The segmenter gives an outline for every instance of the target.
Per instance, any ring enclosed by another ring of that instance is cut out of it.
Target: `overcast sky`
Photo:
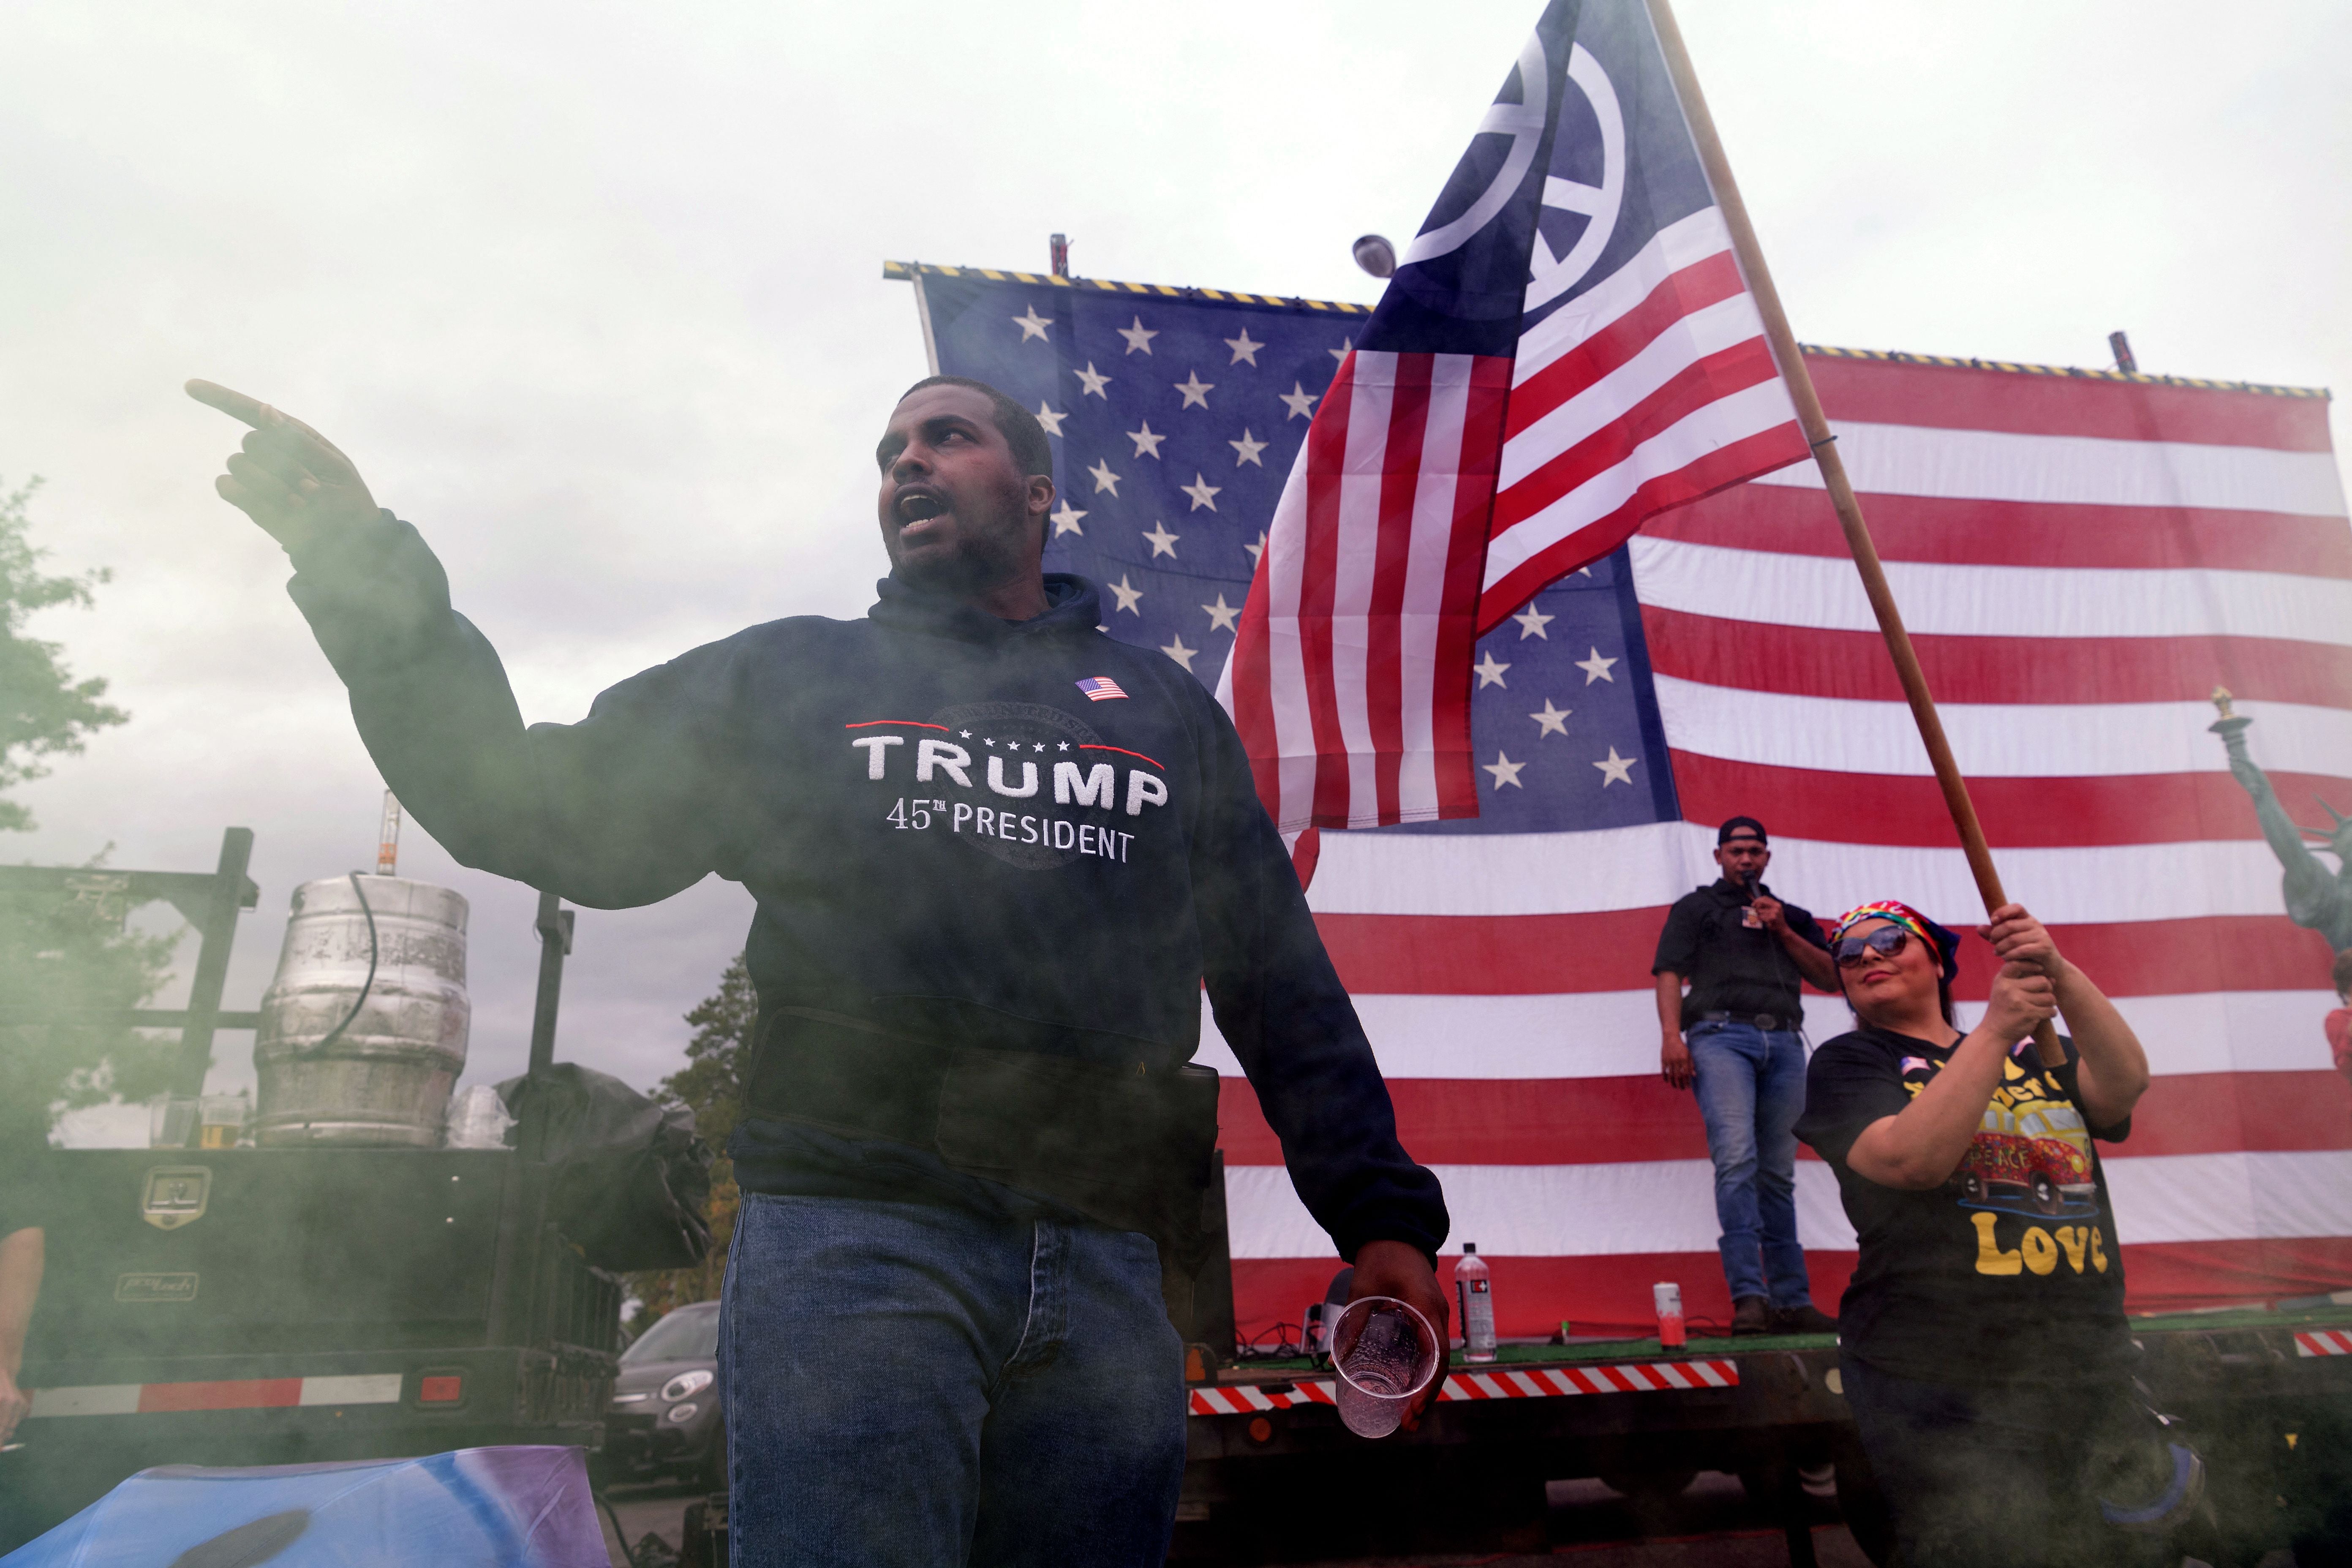
[[[227,1005],[251,1007],[269,977],[294,886],[371,863],[380,782],[352,729],[341,691],[283,593],[282,554],[208,489],[238,429],[178,392],[192,374],[245,388],[320,426],[447,563],[457,600],[501,649],[528,719],[574,720],[602,687],[696,644],[783,614],[860,615],[883,563],[871,514],[873,441],[897,393],[925,371],[909,290],[879,276],[885,258],[1042,269],[1050,230],[1068,232],[1081,275],[1372,301],[1378,288],[1348,257],[1357,233],[1412,234],[1536,18],[1538,0],[1327,4],[761,5],[125,4],[18,0],[0,9],[0,478],[47,477],[34,518],[57,567],[112,567],[95,612],[49,611],[35,624],[134,715],[24,795],[41,827],[0,845],[6,859],[208,870],[225,825],[255,828],[262,908],[244,919]],[[2266,5],[1683,0],[1683,26],[1800,336],[1831,344],[2097,365],[2119,326],[2153,372],[2351,387],[2352,5]],[[653,910],[582,912],[559,1052],[647,1085],[681,1061],[681,1018],[740,946],[749,898],[714,880]],[[473,1080],[519,1071],[529,1034],[532,893],[456,866],[412,824],[401,866],[472,900]],[[223,1036],[215,1086],[250,1080],[249,1035]]]

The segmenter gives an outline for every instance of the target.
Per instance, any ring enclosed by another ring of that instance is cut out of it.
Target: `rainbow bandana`
[[[1832,948],[1853,928],[1865,921],[1881,920],[1895,924],[1933,947],[1939,955],[1942,978],[1948,981],[1957,976],[1957,934],[1897,900],[1881,900],[1862,905],[1839,918],[1830,934]]]

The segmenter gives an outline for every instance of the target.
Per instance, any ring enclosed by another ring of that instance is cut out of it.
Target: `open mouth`
[[[893,509],[902,526],[921,522],[944,515],[949,510],[942,498],[926,491],[914,491],[899,496]]]

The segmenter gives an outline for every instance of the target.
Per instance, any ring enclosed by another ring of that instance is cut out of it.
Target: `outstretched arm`
[[[380,509],[349,458],[309,426],[238,392],[201,381],[188,383],[189,395],[251,426],[215,489],[286,548],[298,572],[289,589],[351,693],[354,719],[385,780],[410,812],[462,863],[524,881],[595,908],[649,903],[690,885],[714,868],[721,811],[703,736],[712,726],[712,692],[724,688],[724,658],[696,655],[642,675],[602,695],[583,723],[525,727],[499,659],[482,635],[451,606],[446,574],[415,530]]]
[[[2291,910],[2331,900],[2336,891],[2336,879],[2331,870],[2312,853],[2301,830],[2284,807],[2263,770],[2243,754],[2232,752],[2230,764],[2231,773],[2251,796],[2264,837],[2284,869],[2284,890]]]

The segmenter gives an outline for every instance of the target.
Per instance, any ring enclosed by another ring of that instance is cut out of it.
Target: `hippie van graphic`
[[[2011,1107],[1997,1100],[1988,1106],[1982,1122],[1952,1181],[1963,1207],[2043,1217],[2088,1217],[2096,1214],[2095,1187],[2087,1131],[2078,1111],[2069,1103],[2036,1100]]]

